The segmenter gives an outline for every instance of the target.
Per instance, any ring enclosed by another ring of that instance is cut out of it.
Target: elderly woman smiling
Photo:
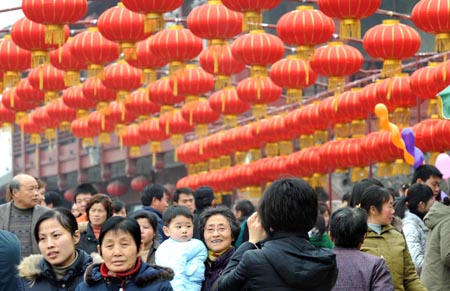
[[[224,206],[217,206],[219,207],[206,209],[201,215],[199,229],[201,236],[207,247],[208,251],[208,258],[205,263],[206,267],[205,274],[205,279],[202,286],[202,291],[217,291],[217,281],[222,271],[228,263],[235,250],[234,244],[240,232],[240,226],[231,209]]]

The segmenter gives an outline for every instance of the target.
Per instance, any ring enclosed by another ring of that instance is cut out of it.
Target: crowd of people
[[[423,165],[415,170],[411,185],[402,186],[402,194],[396,193],[374,178],[366,178],[355,183],[343,206],[333,211],[319,201],[317,191],[300,178],[285,178],[277,180],[267,186],[257,206],[248,200],[238,200],[232,208],[217,204],[214,190],[206,185],[194,190],[187,188],[176,189],[172,196],[166,188],[158,184],[148,185],[140,194],[142,208],[129,214],[125,203],[98,192],[91,184],[81,184],[74,190],[74,202],[70,210],[62,206],[62,200],[58,193],[45,190],[45,182],[28,174],[19,174],[10,181],[7,191],[7,203],[0,205],[0,290],[188,290],[193,291],[284,290],[389,291],[450,290],[450,215],[449,200],[440,189],[442,174],[432,165]]]

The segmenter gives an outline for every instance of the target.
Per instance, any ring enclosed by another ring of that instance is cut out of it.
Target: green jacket
[[[425,286],[431,291],[449,290],[450,286],[450,207],[436,201],[424,219],[425,225],[429,228],[429,232],[426,246],[424,263],[422,270],[421,278]]]
[[[422,284],[416,272],[403,235],[396,230],[392,225],[387,225],[382,227],[381,235],[378,234],[369,227],[366,238],[361,248],[362,251],[384,258],[385,261],[391,273],[393,283],[396,291],[422,291],[427,290]]]

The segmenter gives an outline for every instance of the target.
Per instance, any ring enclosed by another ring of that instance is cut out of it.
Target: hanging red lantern
[[[379,80],[375,83],[371,83],[367,85],[363,88],[362,89],[359,95],[360,95],[360,101],[368,110],[368,114],[372,114],[373,116],[375,106],[379,103],[377,96],[378,88],[378,87],[382,81],[383,80]]]
[[[109,88],[117,91],[117,102],[123,102],[129,96],[130,92],[137,89],[142,85],[141,80],[141,76],[142,72],[138,69],[131,66],[123,60],[120,60],[116,63],[111,64],[104,68],[104,78],[102,81],[105,86]]]
[[[258,1],[236,0],[222,0],[223,5],[230,9],[238,12],[242,12],[244,15],[243,27],[243,31],[261,29],[262,27],[262,12],[266,10],[270,10],[276,7],[282,0],[264,0]]]
[[[315,83],[317,79],[317,75],[311,68],[309,62],[292,55],[291,55],[274,63],[271,67],[270,74],[271,80],[278,86],[287,88],[287,96],[286,103],[290,103],[301,102],[302,98],[302,88],[305,88]]]
[[[338,139],[348,138],[350,134],[350,128],[348,125],[349,122],[351,122],[352,118],[343,114],[338,106],[338,100],[339,96],[333,97],[328,97],[324,99],[319,103],[318,107],[320,116],[327,116],[327,121],[330,126],[334,126],[334,133]]]
[[[103,73],[103,66],[114,61],[119,57],[120,49],[118,44],[109,40],[102,36],[97,27],[89,27],[87,30],[75,35],[70,43],[70,50],[74,56],[84,63],[88,64],[88,77],[93,77]]]
[[[2,104],[4,103],[0,103],[0,123],[3,129],[9,128],[12,129],[16,118],[16,116],[15,112],[7,108]]]
[[[279,19],[276,26],[278,36],[282,39],[284,43],[297,46],[296,55],[301,59],[307,60],[314,51],[314,47],[330,40],[334,32],[334,23],[332,19],[319,10],[314,9],[312,6],[298,6],[296,10],[288,12]]]
[[[384,59],[382,74],[382,77],[392,76],[397,73],[401,73],[401,60],[415,55],[419,49],[421,44],[421,39],[419,33],[413,28],[404,24],[402,24],[397,20],[384,20],[382,23],[371,28],[365,33],[363,40],[363,46],[365,50],[371,57]]]
[[[364,60],[363,55],[355,48],[338,41],[333,41],[324,46],[317,48],[312,58],[310,64],[313,70],[319,75],[328,77],[328,90],[340,93],[344,91],[345,83],[344,77],[358,72],[362,67]]]
[[[45,138],[49,141],[50,145],[52,142],[56,137],[56,129],[59,125],[59,124],[58,120],[51,118],[48,113],[47,108],[48,107],[37,107],[33,113],[33,118],[34,122],[44,130],[44,134]]]
[[[137,118],[140,120],[144,120],[148,118],[148,116],[159,112],[161,108],[161,106],[149,100],[148,95],[146,90],[141,88],[131,93],[128,97],[124,104],[126,109],[131,112],[140,116]]]
[[[181,6],[184,0],[172,0],[168,1],[150,0],[152,1],[144,0],[122,0],[123,5],[132,11],[144,14],[146,14],[145,25],[145,31],[146,33],[158,31],[164,28],[165,23],[164,19],[163,14],[174,10]]]
[[[100,131],[96,128],[92,127],[89,126],[88,119],[86,118],[80,118],[73,121],[72,122],[71,127],[71,131],[73,135],[79,138],[82,138],[82,146],[85,147],[90,147],[94,146],[94,137],[98,135]]]
[[[209,98],[210,107],[215,111],[224,115],[224,123],[229,127],[237,127],[237,116],[244,113],[250,109],[250,104],[241,100],[239,97],[235,87],[233,86],[229,86],[225,88],[212,94]]]
[[[220,118],[220,114],[211,109],[210,105],[206,98],[201,98],[197,101],[193,101],[185,104],[181,110],[181,113],[184,119],[188,121],[191,125],[194,124],[197,137],[204,137],[208,135],[208,124],[216,121]]]
[[[424,1],[419,1],[412,10],[411,15],[411,19],[416,26],[423,31],[433,34],[435,34],[435,51],[440,52],[445,52],[450,50],[450,24],[448,21],[448,16],[450,12],[450,1],[430,0],[426,0]]]
[[[84,17],[87,11],[88,5],[86,0],[71,0],[60,2],[52,1],[51,3],[46,0],[22,0],[22,9],[26,17],[33,21],[46,25],[46,43],[62,46],[66,39],[64,29],[64,25],[74,23]]]
[[[30,85],[28,78],[23,78],[25,79],[21,79],[19,83],[16,87],[16,93],[21,100],[25,100],[28,102],[38,105],[44,102],[45,97],[45,93],[42,91]]]
[[[47,106],[47,110],[49,117],[55,120],[59,123],[60,127],[60,130],[65,131],[71,130],[70,129],[70,123],[74,120],[76,119],[76,110],[66,105],[62,99],[58,99],[50,102]]]
[[[256,123],[254,123],[239,127],[231,130],[231,140],[230,147],[232,147],[236,150],[235,157],[235,161],[237,164],[241,164],[245,161],[246,157],[246,153],[248,150],[250,159],[252,161],[258,160],[261,156],[261,149],[262,141],[256,137],[257,126],[260,126]]]
[[[32,113],[28,116],[28,120],[24,121],[21,125],[22,134],[23,133],[25,133],[31,136],[30,137],[29,143],[31,144],[38,145],[41,143],[41,134],[44,130],[41,126],[36,123],[35,124],[34,118]]]
[[[282,92],[282,88],[274,84],[269,77],[250,77],[241,81],[238,85],[236,89],[239,97],[242,101],[252,104],[253,116],[257,119],[264,118],[267,114],[267,104],[271,103],[279,99]]]
[[[114,196],[120,196],[126,194],[128,190],[128,187],[123,183],[117,180],[114,181],[108,184],[106,190],[109,195]]]
[[[339,95],[337,99],[338,105],[338,114],[342,114],[351,120],[351,133],[352,137],[363,137],[366,131],[365,120],[368,116],[367,112],[360,109],[367,105],[361,101],[361,88],[353,88],[349,91],[347,91]]]
[[[145,140],[150,141],[150,151],[153,155],[152,160],[155,165],[156,161],[156,153],[162,152],[162,147],[161,142],[169,138],[169,135],[165,133],[165,131],[160,127],[159,122],[157,118],[152,118],[142,121],[138,126],[140,134]]]
[[[182,102],[185,100],[185,96],[175,95],[170,85],[170,81],[168,77],[163,77],[155,82],[148,85],[149,98],[151,101],[161,105],[161,113],[163,113],[172,110],[174,105]]]
[[[407,127],[409,124],[409,116],[410,118],[409,108],[417,105],[417,94],[411,90],[409,74],[398,74],[391,78],[382,81],[377,88],[377,94],[378,102],[386,105],[389,111],[393,111],[392,122],[399,125],[401,127]]]
[[[28,50],[32,52],[32,67],[48,63],[49,59],[48,52],[52,50],[56,49],[62,45],[60,44],[54,44],[47,42],[46,35],[46,27],[42,24],[32,21],[25,17],[18,20],[12,25],[11,30],[11,36],[14,42],[19,46],[24,49]],[[68,26],[64,26],[64,34],[63,43],[66,41],[70,34]]]
[[[427,116],[438,115],[439,110],[438,107],[437,95],[440,91],[444,90],[446,86],[446,82],[441,78],[436,78],[438,68],[440,64],[438,63],[429,63],[429,65],[421,68],[412,73],[410,77],[410,85],[412,92],[419,96],[421,100],[429,100],[428,109]]]
[[[4,87],[13,87],[17,85],[20,81],[21,77],[21,71],[28,70],[31,66],[31,52],[21,48],[15,44],[9,36],[4,36],[0,41],[0,70],[4,72],[3,81]]]
[[[300,113],[298,116],[298,123],[301,128],[299,128],[301,134],[300,139],[300,143],[303,148],[311,146],[314,144],[319,144],[324,142],[328,140],[328,120],[323,118],[320,114],[319,109],[319,105],[314,103],[305,106],[299,109]]]
[[[88,114],[88,122],[89,126],[95,128],[95,130],[99,132],[98,138],[98,142],[100,145],[103,144],[107,144],[111,143],[111,132],[113,132],[115,128],[115,124],[110,119],[106,118],[105,117],[102,113],[97,111],[94,111]]]
[[[442,131],[440,129],[439,124],[442,120],[435,118],[431,118],[422,121],[414,125],[413,129],[416,138],[415,142],[415,146],[424,152],[441,152],[445,151],[449,148],[448,144],[441,139],[435,137],[442,136]]]
[[[137,157],[141,155],[141,152],[140,147],[148,142],[147,141],[142,135],[137,124],[132,124],[127,126],[121,136],[122,145],[130,148],[129,151],[130,157]]]
[[[213,75],[206,72],[200,67],[198,67],[194,64],[188,64],[186,68],[178,70],[175,75],[170,78],[170,85],[174,91],[175,95],[179,94],[187,97],[185,103],[198,100],[198,96],[206,93],[210,91],[214,86],[214,80]]]
[[[66,105],[77,110],[77,117],[79,118],[87,116],[89,110],[96,107],[96,102],[92,100],[85,97],[82,90],[80,86],[73,86],[63,91],[61,98]]]
[[[15,112],[16,112],[16,123],[20,124],[24,123],[27,119],[27,111],[28,111],[36,107],[35,103],[28,102],[21,98],[16,94],[16,88],[12,88],[14,89],[3,91],[3,92],[1,101],[6,108]]]
[[[130,184],[132,189],[137,192],[142,192],[146,186],[150,185],[151,183],[151,181],[147,178],[143,176],[139,176],[132,179]]]
[[[66,88],[64,77],[64,71],[58,69],[49,64],[32,69],[29,73],[28,78],[30,85],[37,89],[41,90],[45,92],[45,102],[46,104],[50,101],[58,98],[58,92]]]
[[[136,43],[136,59],[127,59],[128,64],[134,67],[142,70],[143,77],[141,82],[147,84],[157,81],[157,69],[166,66],[169,60],[162,59],[155,56],[151,50],[150,46],[151,46],[153,36],[151,36],[146,39],[142,41]]]
[[[70,39],[68,43],[67,41],[63,46],[58,49],[50,51],[49,56],[51,64],[58,69],[65,71],[64,81],[67,87],[78,85],[80,82],[80,71],[87,69],[87,64],[74,56],[70,49],[71,44],[70,43]]]
[[[309,171],[309,175],[306,175],[311,177],[315,174],[324,174],[329,172],[329,168],[327,164],[322,161],[319,152],[319,148],[317,147],[313,147],[305,149],[304,157],[301,162],[301,164],[305,166]]]
[[[160,59],[169,60],[169,74],[173,74],[177,70],[184,67],[184,63],[196,57],[203,49],[202,39],[196,36],[189,30],[179,25],[168,27],[170,28],[160,31],[153,36],[150,48],[155,56]]]
[[[343,0],[338,1],[328,0],[318,0],[317,4],[318,4],[320,10],[327,15],[331,17],[340,19],[340,36],[342,39],[346,39],[350,37],[361,38],[361,30],[360,19],[370,16],[376,12],[380,6],[382,1],[380,0],[367,1],[357,0]]]
[[[109,114],[104,117],[108,119],[112,122],[115,123],[115,130],[117,135],[120,136],[122,131],[126,126],[126,125],[131,123],[134,122],[137,116],[133,113],[129,111],[125,108],[124,104],[114,101],[109,104]]]
[[[176,147],[180,145],[184,142],[184,134],[193,130],[194,126],[190,124],[187,120],[184,119],[181,113],[181,109],[175,108],[175,109],[164,113],[159,119],[160,128],[164,130],[165,134],[171,136],[171,141],[172,145]]]
[[[106,87],[100,79],[95,77],[93,78],[88,78],[82,85],[82,92],[85,97],[91,102],[95,102],[97,105],[97,110],[104,114],[109,114],[109,103],[116,100],[117,96],[117,91]]]
[[[292,131],[288,128],[286,124],[286,120],[285,116],[276,115],[264,120],[260,122],[259,134],[258,139],[259,137],[264,144],[265,142],[265,151],[266,155],[272,157],[280,155],[284,156],[292,153],[293,149],[292,138],[293,140],[293,135]]]
[[[109,40],[119,43],[125,58],[126,59],[136,59],[135,43],[146,39],[152,33],[145,33],[144,28],[145,16],[125,8],[122,3],[119,2],[117,6],[107,9],[99,16],[97,25],[99,30],[103,36]]]
[[[245,69],[245,64],[234,57],[231,50],[231,46],[227,42],[222,45],[216,46],[210,46],[201,52],[199,58],[199,62],[202,68],[207,72],[216,76],[216,89],[221,89],[232,85],[231,79],[231,75],[239,73]]]

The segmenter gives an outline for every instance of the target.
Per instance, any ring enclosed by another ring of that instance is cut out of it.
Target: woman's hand
[[[266,237],[266,233],[264,229],[262,227],[259,216],[257,212],[255,212],[249,217],[247,221],[247,225],[249,230],[249,242],[255,244],[259,242]]]

